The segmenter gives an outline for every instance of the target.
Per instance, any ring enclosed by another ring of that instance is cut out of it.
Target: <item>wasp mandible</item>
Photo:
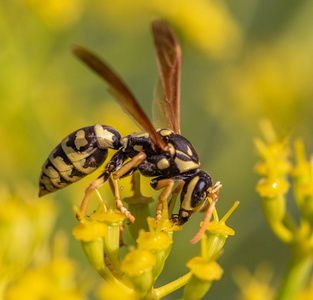
[[[155,190],[164,189],[159,197],[156,214],[159,221],[162,213],[162,204],[170,195],[176,181],[182,182],[180,207],[176,223],[182,225],[189,219],[192,214],[202,208],[209,195],[216,197],[221,186],[219,182],[214,186],[211,176],[206,172],[199,169],[200,161],[196,151],[190,142],[180,134],[180,84],[181,62],[181,50],[175,33],[168,23],[163,20],[157,19],[152,22],[152,29],[159,73],[159,88],[162,92],[161,103],[161,112],[168,125],[164,128],[156,130],[130,90],[117,74],[104,62],[95,55],[82,47],[74,47],[73,52],[76,56],[103,79],[108,85],[108,90],[122,107],[135,121],[143,131],[122,137],[118,131],[110,126],[98,124],[79,129],[67,136],[51,153],[41,169],[39,197],[63,188],[92,173],[104,163],[108,153],[108,149],[113,149],[117,151],[107,164],[103,172],[98,178],[91,182],[85,193],[80,209],[84,215],[88,206],[91,192],[105,183],[112,174],[113,178],[116,206],[132,222],[136,221],[129,210],[125,208],[120,198],[119,192],[118,179],[133,174],[137,169],[143,176],[154,177],[151,181],[151,185]]]

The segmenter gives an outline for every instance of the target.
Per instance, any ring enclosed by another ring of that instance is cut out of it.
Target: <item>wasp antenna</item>
[[[222,186],[222,185],[220,181],[218,181],[213,187],[209,193],[209,195],[208,196],[212,198],[212,202],[210,203],[206,206],[207,210],[206,215],[202,224],[198,232],[195,236],[190,242],[192,244],[193,244],[199,241],[202,237],[210,221],[214,211],[215,205],[218,200],[219,189],[220,190]]]
[[[218,199],[216,196],[214,200],[213,198],[212,201],[209,206],[205,217],[199,230],[192,240],[190,240],[190,243],[193,244],[197,243],[202,237],[210,221],[214,211],[215,205]]]

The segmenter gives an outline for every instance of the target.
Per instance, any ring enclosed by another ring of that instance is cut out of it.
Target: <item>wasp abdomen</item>
[[[41,196],[56,191],[65,187],[72,183],[76,182],[97,169],[102,165],[106,158],[108,153],[108,148],[119,149],[121,145],[120,143],[121,137],[118,131],[109,126],[97,124],[96,125],[82,128],[72,133],[62,140],[62,142],[52,151],[42,167],[42,171],[40,175],[40,187],[39,196]]]

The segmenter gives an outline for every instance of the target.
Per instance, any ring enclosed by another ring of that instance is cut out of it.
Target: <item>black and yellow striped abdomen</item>
[[[103,164],[107,156],[107,149],[111,148],[116,150],[120,148],[121,144],[120,143],[121,137],[118,131],[111,127],[106,125],[96,124],[97,125],[82,128],[72,133],[62,140],[62,142],[52,151],[42,167],[42,171],[40,175],[40,188],[39,195],[40,197],[63,188],[81,179],[85,176],[93,172]]]

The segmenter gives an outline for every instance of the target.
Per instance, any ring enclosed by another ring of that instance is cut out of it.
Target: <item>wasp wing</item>
[[[163,150],[165,150],[166,146],[165,142],[163,141],[161,137],[156,131],[149,119],[131,92],[126,85],[114,71],[105,63],[99,58],[95,55],[87,50],[76,45],[73,49],[73,53],[88,66],[102,78],[109,86],[109,91],[115,98],[121,106],[128,114],[132,116],[141,129],[147,132],[158,146]]]
[[[168,121],[166,110],[164,95],[162,84],[160,77],[158,77],[157,81],[154,88],[153,100],[152,107],[152,117],[153,123],[156,128],[171,128],[171,126]]]
[[[158,66],[163,90],[163,96],[167,122],[170,128],[175,132],[180,134],[180,85],[181,63],[181,51],[176,34],[169,24],[163,20],[157,19],[152,22],[152,30],[153,34]]]

